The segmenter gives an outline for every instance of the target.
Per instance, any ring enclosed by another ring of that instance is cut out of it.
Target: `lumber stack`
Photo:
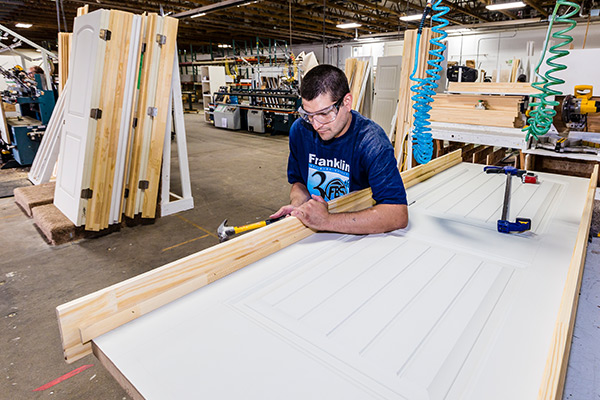
[[[367,58],[367,60],[355,58],[347,58],[345,64],[345,72],[349,85],[352,96],[352,109],[358,111],[365,115],[365,111],[364,107],[369,103],[366,99],[367,93],[366,87],[371,76],[371,62]]]
[[[490,94],[513,95],[527,95],[539,93],[538,89],[533,88],[530,83],[524,82],[450,82],[448,86],[448,92],[451,93],[476,94]]]
[[[468,95],[460,94],[439,94],[435,96],[430,113],[431,121],[453,123],[493,126],[515,128],[520,128],[524,126],[524,121],[521,111],[521,105],[525,101],[523,96]],[[474,107],[481,101],[485,105],[485,109],[478,109]]]
[[[100,231],[121,221],[123,210],[127,210],[126,215],[132,218],[141,213],[146,219],[155,217],[166,127],[171,108],[171,85],[175,55],[178,20],[170,17],[161,17],[153,13],[142,16],[115,10],[98,10],[76,18],[72,47],[69,85],[88,86],[80,91],[68,90],[65,102],[65,131],[61,138],[54,205],[77,226],[85,225],[85,230]],[[84,29],[98,30],[100,35],[76,35]]]

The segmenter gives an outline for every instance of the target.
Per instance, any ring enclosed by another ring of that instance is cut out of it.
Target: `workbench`
[[[512,399],[559,398],[562,389],[580,275],[585,251],[595,185],[588,179],[539,173],[539,185],[525,185],[513,178],[510,220],[520,217],[532,218],[532,231],[519,234],[502,234],[495,230],[503,199],[505,176],[484,174],[480,165],[461,163],[408,189],[410,222],[407,229],[376,235],[348,235],[318,232],[92,340],[93,352],[133,398],[288,399]],[[113,295],[105,291],[98,299],[108,304]],[[291,221],[283,220],[271,225],[273,230]],[[80,326],[82,341],[90,329]],[[209,254],[226,250],[227,242]],[[67,304],[58,314],[68,312]],[[141,313],[144,307],[130,309]]]
[[[525,133],[519,128],[509,128],[480,125],[459,124],[436,122],[431,122],[431,133],[433,139],[443,140],[508,148],[523,150],[527,149],[527,142],[525,139]]]

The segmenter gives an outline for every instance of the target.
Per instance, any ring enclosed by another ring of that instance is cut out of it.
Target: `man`
[[[302,106],[299,110],[301,118],[294,123],[290,131],[290,153],[288,163],[288,180],[291,185],[290,204],[283,207],[270,217],[275,218],[285,215],[295,216],[307,226],[316,230],[358,234],[381,233],[406,227],[408,220],[406,193],[397,166],[392,145],[381,127],[351,109],[352,97],[345,74],[339,69],[330,65],[320,65],[310,70],[303,79],[301,87]],[[371,186],[376,205],[368,209],[356,212],[329,214],[326,201],[351,192],[363,189]]]

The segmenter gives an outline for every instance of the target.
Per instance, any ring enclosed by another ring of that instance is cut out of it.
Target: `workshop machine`
[[[573,95],[568,95],[561,101],[560,108],[562,116],[562,121],[569,130],[568,135],[558,133],[558,131],[551,131],[546,135],[540,137],[534,143],[535,148],[540,148],[562,153],[571,153],[600,154],[600,134],[588,132],[588,116],[595,114],[600,112],[600,101],[592,100],[593,94],[593,87],[590,85],[579,85],[575,86]]]
[[[2,102],[16,105],[16,116],[10,116],[6,118],[6,133],[3,129],[0,145],[2,153],[2,162],[10,166],[8,162],[12,159],[22,166],[30,165],[33,161],[43,135],[52,114],[55,105],[56,97],[53,88],[46,88],[42,75],[36,74],[31,78],[19,65],[7,70],[0,66],[0,73],[4,78],[8,86],[1,94]]]
[[[216,105],[214,113],[215,126],[230,129],[243,129],[259,133],[277,133],[288,134],[292,124],[297,118],[297,110],[301,103],[301,99],[296,88],[282,89],[233,89],[223,88],[214,95]],[[232,119],[236,121],[237,117],[228,117],[236,113],[235,109],[239,110],[240,126],[226,122]],[[216,120],[221,117],[221,122]],[[236,105],[231,99],[235,99]]]

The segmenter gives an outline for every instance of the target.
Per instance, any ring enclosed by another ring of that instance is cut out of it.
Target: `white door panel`
[[[91,109],[98,106],[103,67],[104,53],[106,42],[100,38],[100,29],[107,29],[108,23],[109,11],[99,10],[76,18],[74,28],[70,66],[71,73],[69,80],[72,88],[69,92],[66,100],[65,123],[65,134],[61,137],[60,152],[54,203],[75,225],[80,226],[85,222],[85,208],[88,201],[81,198],[81,192],[86,181],[89,182],[90,165],[85,166],[86,154],[93,150],[96,120],[89,117]]]
[[[390,133],[392,119],[395,113],[399,94],[400,75],[401,67],[401,56],[392,56],[390,57],[382,57],[378,58],[375,85],[375,92],[372,111],[371,115],[371,119],[381,126],[389,137]]]

